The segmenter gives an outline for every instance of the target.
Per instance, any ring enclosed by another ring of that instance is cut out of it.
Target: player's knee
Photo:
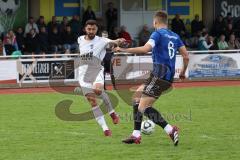
[[[100,96],[102,94],[102,90],[98,89],[94,89],[94,93],[98,96]]]
[[[139,112],[144,113],[146,107],[139,106],[138,109]]]
[[[132,98],[132,102],[135,103],[139,103],[140,102],[140,98],[138,97],[133,96]]]
[[[87,100],[90,102],[91,106],[96,106],[97,105],[97,101],[96,101],[95,97],[91,96],[86,96]]]

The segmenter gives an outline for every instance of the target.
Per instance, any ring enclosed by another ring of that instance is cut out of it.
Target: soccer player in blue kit
[[[134,143],[139,144],[141,143],[141,124],[143,115],[147,116],[151,120],[156,124],[163,128],[172,140],[174,145],[177,146],[179,141],[179,137],[178,128],[169,124],[156,109],[153,108],[153,103],[159,98],[162,93],[170,88],[174,78],[175,70],[176,53],[179,51],[183,58],[183,67],[179,76],[180,79],[184,79],[186,70],[188,65],[189,59],[187,50],[180,38],[177,34],[167,29],[168,21],[168,16],[166,12],[162,11],[157,11],[153,18],[153,25],[155,29],[151,36],[149,40],[144,46],[132,48],[124,48],[116,47],[114,52],[127,52],[137,54],[147,53],[152,51],[153,67],[150,77],[146,80],[144,84],[139,87],[133,97],[133,105],[134,129],[130,137],[127,138],[122,141],[123,143],[130,144]]]

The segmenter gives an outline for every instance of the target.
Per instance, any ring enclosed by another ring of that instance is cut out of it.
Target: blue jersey
[[[153,68],[153,74],[158,77],[165,80],[172,81],[174,77],[175,71],[176,52],[177,52],[180,47],[184,46],[184,45],[179,36],[175,33],[167,29],[162,28],[153,32],[148,42],[153,48],[152,50]]]

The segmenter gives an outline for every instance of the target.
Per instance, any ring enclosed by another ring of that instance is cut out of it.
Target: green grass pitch
[[[75,95],[66,95],[58,93],[32,94],[0,95],[0,160],[111,160],[160,160],[238,160],[240,156],[240,127],[239,123],[240,117],[240,87],[201,87],[197,88],[189,88],[175,89],[169,93],[163,96],[155,103],[155,107],[162,112],[166,119],[172,124],[176,124],[180,129],[180,142],[178,147],[174,147],[168,136],[163,132],[161,128],[156,126],[155,132],[151,135],[143,135],[141,145],[126,145],[121,143],[121,140],[130,134],[132,130],[132,126],[131,107],[120,99],[120,103],[116,109],[121,117],[121,123],[118,125],[113,125],[108,115],[106,115],[107,122],[112,130],[113,134],[111,138],[104,137],[100,128],[94,120],[83,122],[75,122],[63,121],[56,117],[55,112],[55,105],[60,101],[64,99],[70,99],[74,101],[71,108],[71,112],[76,113],[80,113],[86,111],[90,108],[83,98]]]

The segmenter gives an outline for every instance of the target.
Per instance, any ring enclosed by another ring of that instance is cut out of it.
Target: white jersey
[[[102,61],[105,56],[106,52],[106,48],[108,45],[110,41],[111,40],[103,37],[95,36],[94,40],[87,40],[86,41],[85,36],[80,36],[78,39],[79,48],[80,52],[79,67],[79,83],[82,89],[82,91],[85,95],[88,93],[93,93],[92,89],[94,84],[97,83],[104,84],[104,80],[103,73],[104,69],[102,65],[101,66]]]
[[[96,36],[95,37],[93,40],[87,40],[86,41],[85,36],[80,36],[78,39],[79,48],[80,54],[80,58],[81,64],[89,65],[93,66],[92,65],[96,66],[97,64],[98,66],[102,64],[101,63],[103,59],[105,56],[106,52],[106,48],[110,41],[110,39],[102,37]]]

